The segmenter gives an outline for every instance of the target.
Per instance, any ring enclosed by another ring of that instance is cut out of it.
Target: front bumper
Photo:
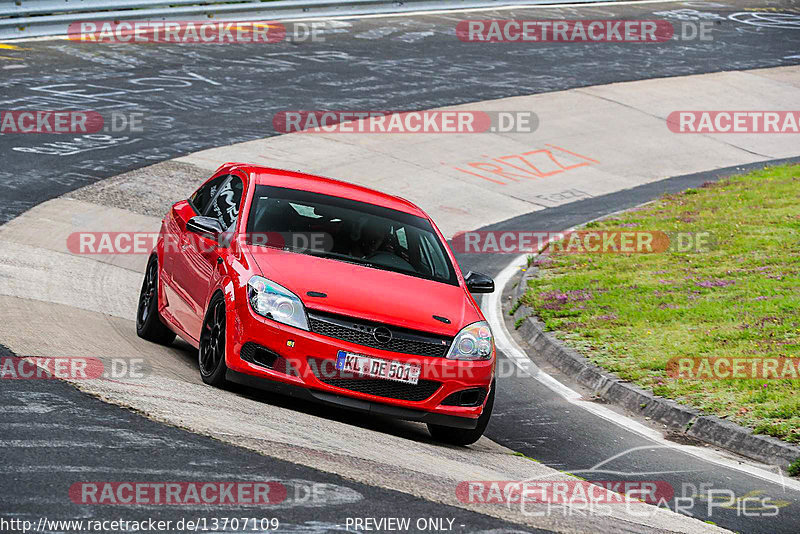
[[[254,314],[245,301],[245,306],[238,305],[234,318],[231,347],[226,360],[229,372],[226,376],[230,381],[264,389],[269,389],[323,403],[358,411],[459,428],[475,428],[488,395],[484,395],[478,406],[462,406],[442,404],[452,394],[465,390],[479,388],[487,393],[494,375],[495,358],[483,361],[459,361],[438,357],[417,356],[386,351],[352,343],[287,326]],[[353,381],[331,379],[331,373],[336,373],[335,362],[339,350],[387,360],[418,364],[421,368],[419,388],[380,379],[373,379],[380,388],[352,388]],[[264,348],[277,357],[277,364],[267,365],[242,358],[242,349],[248,342]]]
[[[311,389],[307,387],[276,381],[268,380],[229,369],[226,373],[226,380],[235,383],[250,387],[272,391],[289,396],[340,408],[376,415],[382,415],[404,420],[435,424],[443,426],[466,429],[474,429],[477,425],[477,419],[434,413],[377,403]]]

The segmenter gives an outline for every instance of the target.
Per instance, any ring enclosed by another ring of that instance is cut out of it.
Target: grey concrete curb
[[[769,465],[779,466],[783,469],[800,458],[800,447],[786,443],[774,437],[753,434],[752,430],[714,416],[705,415],[694,409],[655,395],[651,392],[638,387],[593,364],[585,357],[562,343],[551,333],[546,331],[543,323],[536,317],[533,309],[520,304],[513,315],[515,321],[523,320],[517,331],[524,341],[527,356],[534,362],[542,358],[592,391],[598,397],[638,415],[648,417],[677,433],[733,452]],[[528,286],[527,281],[537,275],[537,268],[531,267],[525,271],[514,288],[512,301],[504,305],[504,314],[510,311],[512,303],[516,304]]]

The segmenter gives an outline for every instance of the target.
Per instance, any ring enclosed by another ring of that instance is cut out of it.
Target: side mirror
[[[495,285],[492,278],[483,274],[470,271],[465,278],[465,282],[470,293],[492,293],[495,289]]]
[[[192,217],[187,223],[186,226],[187,231],[193,232],[202,236],[216,241],[219,235],[223,233],[223,230],[217,219],[211,217],[199,216]]]

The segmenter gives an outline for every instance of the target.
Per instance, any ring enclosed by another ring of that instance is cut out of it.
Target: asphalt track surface
[[[0,136],[4,164],[0,172],[0,223],[43,201],[102,178],[203,149],[273,135],[272,117],[275,112],[300,109],[414,110],[623,81],[798,64],[800,53],[796,28],[789,27],[760,27],[725,19],[727,15],[763,5],[766,10],[799,10],[797,1],[771,0],[762,3],[726,2],[729,8],[695,8],[676,3],[525,10],[368,19],[332,24],[323,34],[324,42],[283,42],[266,45],[103,45],[58,41],[19,43],[23,50],[1,50],[0,106],[4,109],[89,109],[145,112],[145,134],[109,135],[110,140],[62,137],[55,148],[49,135]],[[463,43],[455,37],[456,22],[478,17],[526,19],[569,18],[595,19],[610,18],[649,19],[665,17],[653,13],[684,8],[703,14],[695,22],[713,22],[713,41],[678,41],[648,46],[637,44],[538,44],[534,47],[511,43]]]
[[[345,26],[329,25],[323,42],[280,43],[256,49],[247,45],[94,46],[60,41],[25,42],[19,50],[0,50],[1,109],[108,109],[144,111],[149,122],[145,134],[61,140],[41,135],[0,135],[0,222],[6,222],[36,204],[101,179],[201,149],[273,135],[271,116],[277,111],[296,109],[419,109],[621,81],[800,63],[800,35],[791,27],[763,28],[721,19],[715,26],[713,42],[668,43],[655,50],[636,45],[539,45],[534,48],[506,45],[481,46],[461,43],[452,37],[455,23],[470,15],[449,14],[348,21]],[[491,518],[345,480],[336,476],[272,459],[161,424],[92,398],[58,382],[3,381],[1,424],[4,455],[0,503],[19,516],[58,518],[117,517],[117,510],[99,510],[71,503],[64,496],[79,472],[82,480],[102,479],[124,473],[133,480],[215,479],[247,474],[289,481],[287,487],[308,487],[309,481],[347,488],[315,503],[290,501],[275,511],[288,532],[334,531],[355,508],[360,516],[453,517],[463,532],[517,528]],[[624,456],[615,466],[617,474],[585,472],[592,466],[630,448],[652,445],[645,438],[572,408],[534,380],[510,377],[500,384],[495,414],[486,436],[549,465],[596,480],[658,476],[678,487],[683,483],[731,488],[739,497],[760,490],[772,498],[792,501],[777,518],[745,517],[735,510],[715,510],[714,523],[739,532],[797,532],[796,499],[775,485],[669,450],[648,448]],[[562,229],[710,178],[703,174],[666,181],[541,211],[492,227]],[[797,2],[725,2],[729,7],[705,7],[670,4],[481,13],[485,18],[656,18],[654,11],[687,9],[724,16],[747,7],[799,12]],[[509,257],[466,256],[459,258],[462,268],[497,274]],[[208,514],[208,510],[125,509],[125,518],[148,517],[177,518]],[[699,502],[693,512],[704,519],[705,503]]]

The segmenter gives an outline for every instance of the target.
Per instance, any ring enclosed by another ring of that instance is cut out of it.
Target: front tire
[[[495,383],[493,380],[490,390],[484,409],[481,415],[478,419],[478,423],[475,429],[463,429],[431,424],[427,424],[428,429],[432,437],[438,441],[449,444],[461,446],[469,445],[476,442],[483,434],[489,422],[493,408],[495,393]]]
[[[158,309],[158,261],[157,256],[153,255],[148,262],[137,309],[136,327],[138,336],[149,341],[164,345],[170,345],[177,335],[169,329],[160,319]]]
[[[226,383],[225,376],[227,369],[225,361],[226,347],[226,320],[225,299],[221,293],[217,293],[211,298],[202,327],[199,345],[199,365],[201,378],[204,383],[217,387],[223,387]]]

